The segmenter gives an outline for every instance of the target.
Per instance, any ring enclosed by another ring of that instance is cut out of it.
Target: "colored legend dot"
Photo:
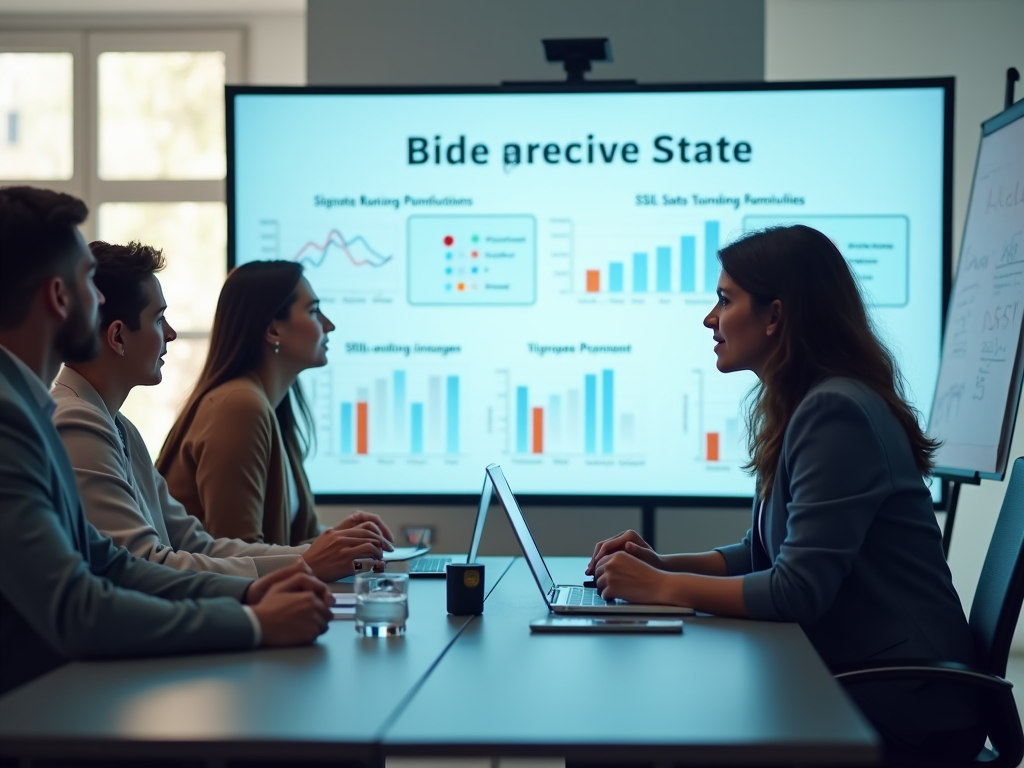
[[[478,251],[474,250],[471,254],[472,258],[478,258]]]
[[[451,247],[454,243],[454,237],[450,235],[448,235],[444,237],[443,241],[445,245]]]
[[[465,283],[460,282],[459,284],[458,282],[458,290],[460,291],[464,291],[465,289]]]
[[[449,267],[447,268],[446,269],[446,274],[450,274],[452,273],[452,269],[453,268]]]
[[[451,258],[452,260],[452,254],[451,252],[447,252],[446,255],[446,259],[450,260]]]
[[[479,236],[477,235],[473,235],[472,237],[472,241],[473,243],[477,243],[479,240]]]

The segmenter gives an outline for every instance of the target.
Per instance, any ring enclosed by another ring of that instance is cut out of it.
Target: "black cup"
[[[483,613],[484,593],[484,565],[476,563],[460,564],[449,563],[446,568],[447,608],[448,614],[459,615],[478,615]]]

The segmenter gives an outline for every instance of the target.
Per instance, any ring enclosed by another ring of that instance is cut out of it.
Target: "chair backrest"
[[[969,622],[979,654],[979,665],[985,670],[1000,677],[1005,677],[1008,654],[1024,597],[1024,456],[1014,461],[1001,508],[987,553],[972,605]]]

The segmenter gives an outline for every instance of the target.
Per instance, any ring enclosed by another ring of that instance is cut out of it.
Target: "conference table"
[[[685,617],[683,635],[529,634],[529,621],[547,615],[547,608],[524,560],[485,557],[487,594],[483,616],[457,617],[446,614],[444,579],[414,579],[410,585],[410,614],[404,638],[379,639],[356,636],[351,621],[336,620],[316,644],[304,648],[102,662],[73,662],[0,698],[0,758],[31,760],[186,761],[226,766],[236,761],[329,763],[333,765],[381,765],[388,757],[559,757],[582,762],[628,762],[632,765],[862,765],[875,763],[881,754],[877,735],[828,672],[798,625],[734,620],[705,616]],[[585,558],[551,558],[548,563],[557,582],[580,583]]]

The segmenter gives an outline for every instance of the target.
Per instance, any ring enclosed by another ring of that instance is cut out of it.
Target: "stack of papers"
[[[330,607],[333,620],[349,620],[354,619],[355,613],[355,594],[351,593],[336,593],[334,595],[335,603]]]

